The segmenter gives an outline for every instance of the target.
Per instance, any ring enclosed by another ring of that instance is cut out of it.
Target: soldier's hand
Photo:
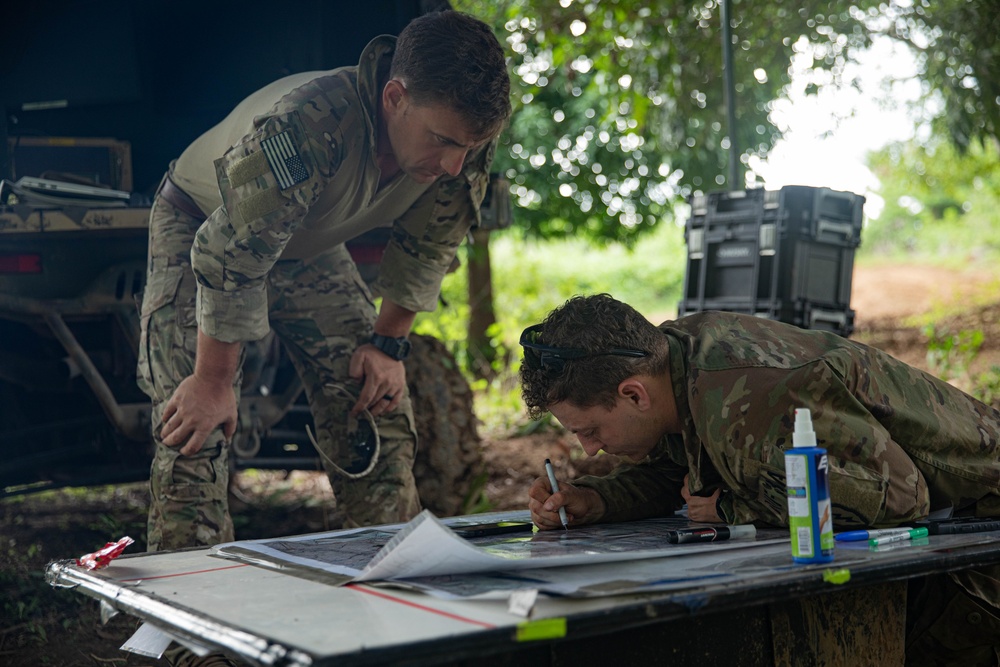
[[[709,523],[717,523],[722,521],[717,512],[717,501],[721,493],[721,488],[716,490],[711,496],[705,497],[692,495],[689,488],[689,476],[685,475],[681,494],[688,506],[688,516],[691,521]]]
[[[604,501],[595,490],[585,487],[577,487],[561,482],[559,492],[552,494],[548,476],[536,479],[529,490],[529,508],[533,522],[540,530],[561,529],[562,525],[558,512],[560,507],[565,507],[569,525],[579,525],[598,521],[605,511]]]
[[[349,374],[355,380],[364,381],[357,403],[351,408],[351,415],[356,416],[367,408],[373,417],[396,409],[402,400],[406,386],[405,369],[403,363],[388,356],[372,345],[366,344],[357,348],[350,361]]]
[[[181,382],[168,402],[163,415],[160,435],[165,445],[172,447],[181,447],[180,451],[182,455],[189,456],[199,452],[208,436],[216,427],[221,426],[226,439],[231,439],[235,432],[237,421],[237,410],[235,394],[231,385],[221,386],[205,382],[194,376],[190,376]]]

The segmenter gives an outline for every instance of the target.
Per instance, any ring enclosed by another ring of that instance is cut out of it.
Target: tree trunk
[[[490,380],[495,376],[494,362],[498,356],[489,335],[489,330],[496,322],[494,307],[489,250],[489,231],[475,228],[472,232],[472,242],[469,246],[468,267],[469,322],[468,326],[467,345],[469,368],[475,377]]]

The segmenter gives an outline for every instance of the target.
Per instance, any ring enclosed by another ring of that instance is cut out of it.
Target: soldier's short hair
[[[478,138],[492,137],[501,131],[510,117],[510,82],[503,49],[490,27],[478,19],[460,12],[448,10],[423,15],[410,22],[399,35],[390,69],[390,76],[404,82],[410,95],[417,104],[446,104],[465,118]]]
[[[667,371],[669,345],[663,332],[632,307],[606,294],[574,297],[548,315],[542,323],[538,342],[547,346],[583,350],[593,356],[567,360],[555,367],[534,367],[526,361],[520,367],[522,396],[531,417],[537,419],[553,404],[566,401],[577,407],[586,408],[597,405],[612,408],[616,400],[618,386],[623,380],[636,375],[657,376]],[[646,353],[641,357],[608,353],[612,350],[639,351]]]

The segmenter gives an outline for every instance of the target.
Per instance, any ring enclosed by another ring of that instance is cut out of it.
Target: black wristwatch
[[[386,355],[398,361],[402,361],[406,359],[410,353],[411,349],[411,342],[405,337],[400,337],[396,338],[380,335],[376,333],[371,336],[370,343]]]

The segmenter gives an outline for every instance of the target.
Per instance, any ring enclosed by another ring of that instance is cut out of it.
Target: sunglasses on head
[[[522,333],[519,342],[524,352],[524,360],[528,367],[534,370],[543,369],[561,372],[564,368],[567,361],[597,356],[612,355],[630,357],[646,357],[647,353],[640,350],[620,348],[613,348],[606,351],[592,352],[579,348],[569,348],[546,345],[539,342],[542,332],[542,324],[536,324],[525,329]]]

